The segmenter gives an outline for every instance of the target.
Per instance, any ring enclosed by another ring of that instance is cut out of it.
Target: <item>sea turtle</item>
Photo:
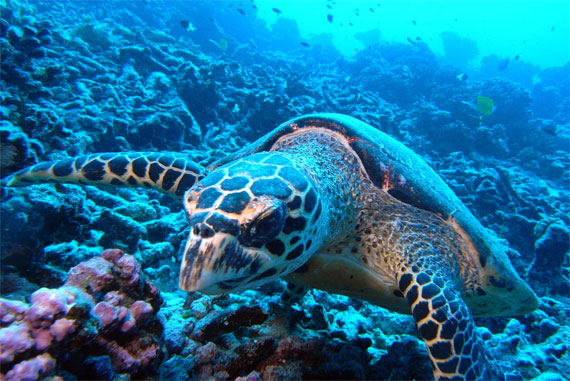
[[[512,267],[501,243],[482,226],[438,175],[415,153],[386,134],[352,117],[338,114],[314,114],[290,120],[250,145],[204,168],[178,153],[101,153],[34,165],[2,180],[4,186],[19,186],[44,181],[141,186],[148,187],[182,198],[191,229],[180,270],[179,286],[182,290],[218,294],[253,288],[278,278],[288,280],[292,291],[314,288],[358,298],[400,313],[411,313],[430,353],[436,379],[455,378],[476,379],[491,375],[491,368],[486,350],[476,331],[472,316],[520,315],[532,312],[538,305],[537,297]]]

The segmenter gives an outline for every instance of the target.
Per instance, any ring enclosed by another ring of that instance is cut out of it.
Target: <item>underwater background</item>
[[[154,1],[5,1],[0,1],[0,168],[2,177],[37,162],[99,152],[128,151],[180,151],[204,165],[238,150],[293,117],[315,112],[336,112],[354,116],[397,138],[425,159],[478,218],[510,247],[508,254],[513,265],[540,297],[540,307],[532,315],[475,319],[488,348],[512,379],[566,380],[570,378],[570,250],[569,1]],[[13,379],[208,379],[278,380],[311,379],[432,379],[431,363],[412,318],[353,299],[312,289],[299,304],[287,309],[278,302],[286,283],[274,282],[257,289],[214,297],[177,290],[177,277],[189,227],[180,201],[159,193],[139,189],[50,184],[1,189],[0,378]]]

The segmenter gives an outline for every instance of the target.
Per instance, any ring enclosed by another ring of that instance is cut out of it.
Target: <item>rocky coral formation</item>
[[[391,134],[425,157],[481,221],[509,243],[511,261],[543,299],[539,311],[526,317],[478,319],[487,340],[506,370],[525,378],[567,375],[568,352],[568,302],[570,278],[568,182],[570,178],[568,66],[547,69],[531,68],[536,80],[518,83],[513,76],[495,69],[500,57],[483,61],[495,64],[492,76],[463,80],[461,69],[443,64],[476,56],[476,42],[462,38],[462,57],[436,57],[422,41],[384,43],[378,34],[370,46],[351,57],[343,57],[324,38],[304,47],[295,21],[281,16],[271,31],[249,9],[245,18],[232,7],[222,7],[210,2],[121,2],[65,2],[13,0],[0,5],[0,176],[37,162],[102,151],[152,150],[184,152],[198,162],[207,163],[233,152],[291,117],[312,112],[339,112],[353,115]],[[59,376],[63,378],[153,376],[156,370],[163,379],[205,378],[284,379],[317,378],[365,378],[420,379],[431,373],[425,347],[416,339],[413,320],[360,302],[315,291],[309,293],[298,307],[286,308],[272,302],[284,286],[277,282],[255,291],[215,298],[193,294],[185,311],[176,280],[188,227],[179,201],[143,190],[82,187],[70,185],[40,185],[24,189],[1,189],[1,293],[5,296],[0,305],[0,363],[4,377],[17,379]],[[493,98],[496,109],[488,116],[473,107],[479,95]],[[143,270],[161,290],[166,305],[161,308],[158,293],[145,279]],[[108,247],[119,247],[135,257],[115,251],[91,258]],[[181,27],[180,14],[192,22],[194,29]],[[446,45],[459,40],[450,35],[441,37]]]
[[[133,256],[116,249],[105,251],[98,256],[81,263],[70,270],[65,285],[56,289],[41,288],[32,294],[30,303],[0,299],[0,363],[2,367],[2,377],[8,380],[34,379],[70,373],[79,378],[113,378],[121,374],[137,376],[147,376],[153,374],[164,357],[164,350],[162,342],[163,322],[156,316],[163,302],[158,289],[140,273],[140,266]]]

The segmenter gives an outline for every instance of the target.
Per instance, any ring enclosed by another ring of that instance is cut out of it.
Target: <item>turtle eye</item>
[[[261,247],[279,234],[286,220],[286,204],[283,202],[279,202],[271,208],[266,209],[257,216],[251,221],[240,227],[240,233],[238,239],[242,245],[252,247]]]

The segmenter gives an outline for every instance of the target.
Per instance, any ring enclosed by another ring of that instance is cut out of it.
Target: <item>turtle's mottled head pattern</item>
[[[257,286],[290,273],[307,261],[319,243],[313,241],[318,237],[323,211],[322,203],[311,179],[284,154],[272,153],[257,153],[216,169],[186,193],[184,199],[185,209],[192,228],[185,250],[180,276],[180,288],[187,291],[200,291],[207,294],[216,294],[238,291]]]

